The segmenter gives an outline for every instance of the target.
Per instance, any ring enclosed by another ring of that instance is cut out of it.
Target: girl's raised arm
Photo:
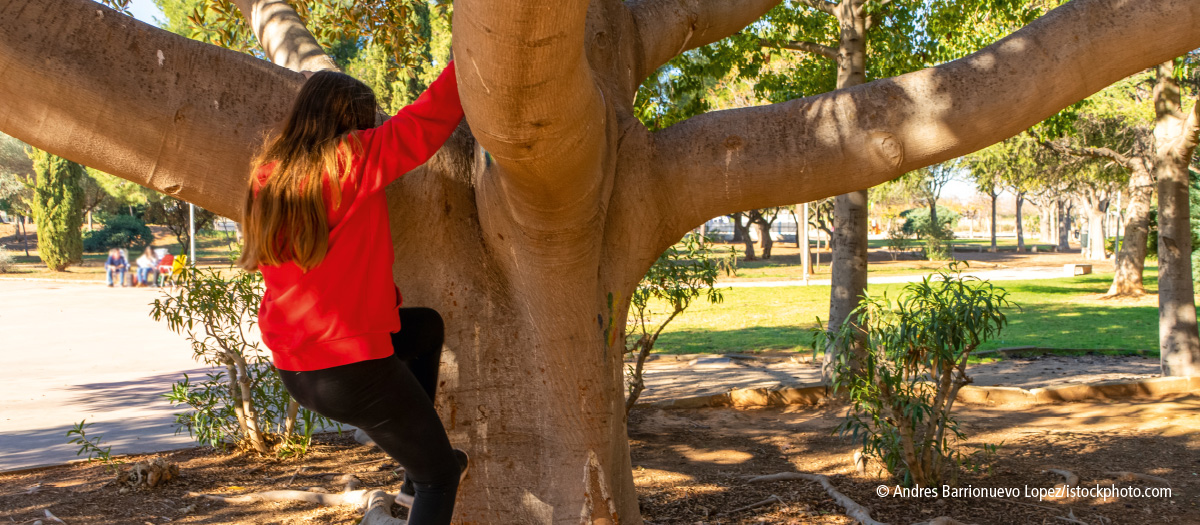
[[[456,82],[454,61],[451,61],[439,76],[415,102],[405,107],[379,127],[362,131],[360,135],[364,149],[364,191],[376,191],[425,162],[438,150],[454,131],[463,117],[463,113]]]

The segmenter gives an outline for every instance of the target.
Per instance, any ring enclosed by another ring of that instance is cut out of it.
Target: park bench
[[[1072,277],[1079,275],[1092,274],[1092,264],[1064,264],[1064,271],[1067,276]]]

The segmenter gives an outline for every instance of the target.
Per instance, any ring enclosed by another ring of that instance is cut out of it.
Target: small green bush
[[[191,344],[195,359],[211,367],[205,379],[195,380],[186,374],[165,397],[175,406],[186,407],[186,411],[176,414],[177,431],[186,430],[199,442],[217,448],[233,445],[237,449],[283,457],[306,454],[314,431],[333,422],[303,408],[288,395],[266,349],[245,330],[257,324],[257,312],[262,300],[263,286],[261,273],[207,268],[186,270],[181,278],[183,283],[179,290],[153,302],[151,316],[156,320],[165,320],[169,329],[185,336]]]
[[[833,348],[837,357],[831,382],[833,390],[847,394],[852,407],[838,431],[860,442],[865,456],[879,460],[889,472],[905,485],[934,486],[956,479],[959,467],[969,467],[979,461],[970,454],[963,454],[957,446],[965,437],[951,413],[959,388],[972,382],[966,371],[968,356],[982,343],[998,334],[1008,321],[1002,310],[1010,305],[1005,291],[977,278],[961,275],[960,263],[951,263],[948,270],[907,285],[897,300],[867,296],[850,317],[864,320],[860,327],[848,322],[835,332],[816,329],[813,350]],[[851,350],[865,334],[865,343],[861,352]]]
[[[922,207],[906,210],[900,214],[905,220],[901,230],[906,234],[915,235],[919,238],[925,238],[934,229],[930,229],[929,208]],[[937,206],[939,231],[951,232],[951,235],[943,238],[949,238],[952,234],[953,229],[961,217],[961,215],[945,207]]]
[[[0,273],[8,273],[14,271],[15,267],[13,258],[11,254],[4,246],[0,245]]]
[[[736,264],[736,250],[724,256],[713,250],[710,239],[695,233],[688,235],[662,253],[643,278],[631,298],[625,333],[625,353],[635,356],[635,364],[628,365],[629,377],[626,416],[645,387],[643,374],[645,361],[665,327],[688,307],[693,300],[704,298],[714,304],[723,301],[722,293],[714,284],[721,273],[730,274]],[[614,297],[609,294],[610,308]],[[655,307],[665,307],[659,311],[653,311]]]
[[[84,252],[102,252],[112,248],[122,248],[133,251],[138,250],[153,243],[153,235],[150,229],[137,217],[126,215],[117,215],[108,219],[100,230],[84,233],[83,244]]]

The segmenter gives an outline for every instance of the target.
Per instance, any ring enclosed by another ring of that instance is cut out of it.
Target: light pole
[[[194,204],[189,203],[189,250],[188,261],[190,265],[195,265],[195,209]]]
[[[807,286],[811,270],[810,252],[809,241],[809,219],[808,215],[809,211],[808,203],[802,204],[800,237],[802,268],[805,283]]]

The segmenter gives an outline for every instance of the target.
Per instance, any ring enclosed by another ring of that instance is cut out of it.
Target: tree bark
[[[739,30],[772,5],[649,0],[629,5],[620,2],[463,0],[455,3],[455,52],[462,98],[475,140],[462,129],[434,160],[388,187],[397,282],[409,303],[436,308],[446,320],[445,385],[436,401],[452,441],[479,461],[464,485],[455,520],[482,523],[640,523],[624,420],[621,335],[632,290],[661,251],[704,220],[735,211],[785,205],[861,190],[925,165],[957,157],[1018,132],[1099,89],[1149,65],[1200,47],[1200,6],[1191,0],[1170,0],[1126,6],[1107,0],[1074,0],[972,57],[899,77],[781,104],[709,113],[652,134],[633,117],[632,104],[641,78],[678,51]],[[176,37],[86,0],[0,2],[0,130],[36,147],[179,197],[232,218],[239,218],[246,185],[246,167],[264,131],[280,120],[304,80],[300,75],[259,60]],[[488,164],[479,143],[496,159]]]
[[[1017,241],[1017,246],[1016,251],[1019,253],[1025,251],[1023,231],[1022,211],[1025,195],[1025,191],[1014,191],[1015,197],[1015,225]]]
[[[765,260],[770,258],[773,245],[773,240],[771,237],[770,230],[775,217],[774,214],[769,222],[761,210],[752,210],[750,214],[749,222],[755,226],[758,232],[761,258]]]
[[[294,71],[316,71],[327,70],[340,71],[335,62],[330,58],[305,26],[297,13],[285,0],[233,0],[259,42],[268,59],[274,63]]]
[[[750,223],[748,218],[746,224],[742,223],[743,213],[739,212],[730,216],[734,219],[733,225],[734,231],[734,240],[731,242],[742,242],[744,247],[744,260],[751,261],[757,260],[756,252],[753,240],[749,233]]]
[[[989,193],[990,201],[990,251],[994,253],[997,252],[997,228],[996,224],[997,218],[997,202],[998,194],[993,192],[994,193]]]
[[[834,207],[834,236],[837,240],[832,239],[831,288],[828,329],[835,332],[846,322],[857,323],[850,315],[858,306],[867,286],[868,242],[868,191],[863,189],[837,196]],[[831,8],[839,23],[839,42],[837,66],[837,88],[842,89],[860,85],[866,82],[866,20],[862,0],[843,0]],[[827,382],[831,379],[836,355],[830,347],[826,349],[821,377]],[[861,351],[862,341],[856,337],[856,344],[849,350],[857,354]]]
[[[1085,206],[1087,214],[1089,238],[1085,253],[1086,258],[1090,260],[1103,260],[1107,259],[1105,248],[1106,240],[1104,225],[1104,218],[1106,213],[1105,202],[1093,191],[1087,196]]]
[[[1200,375],[1200,332],[1198,332],[1191,261],[1192,246],[1189,213],[1189,179],[1188,166],[1197,145],[1197,135],[1200,131],[1200,107],[1194,107],[1190,114],[1184,114],[1181,107],[1179,86],[1174,77],[1174,59],[1157,66],[1158,81],[1155,88],[1155,154],[1154,167],[1158,183],[1159,203],[1159,312],[1160,356],[1163,376],[1185,376]]]
[[[1057,251],[1064,253],[1070,251],[1069,237],[1071,226],[1071,219],[1070,214],[1072,205],[1068,198],[1061,197],[1056,200],[1056,204],[1058,219],[1057,223],[1058,229]]]
[[[937,211],[936,206],[936,199],[928,199],[929,207],[929,218],[931,233],[940,231],[940,225],[938,221]]]
[[[1139,296],[1145,293],[1143,274],[1148,249],[1150,204],[1153,192],[1153,178],[1148,163],[1144,157],[1135,157],[1130,164],[1131,174],[1129,185],[1130,200],[1126,209],[1126,219],[1122,242],[1114,261],[1115,273],[1107,296]]]

